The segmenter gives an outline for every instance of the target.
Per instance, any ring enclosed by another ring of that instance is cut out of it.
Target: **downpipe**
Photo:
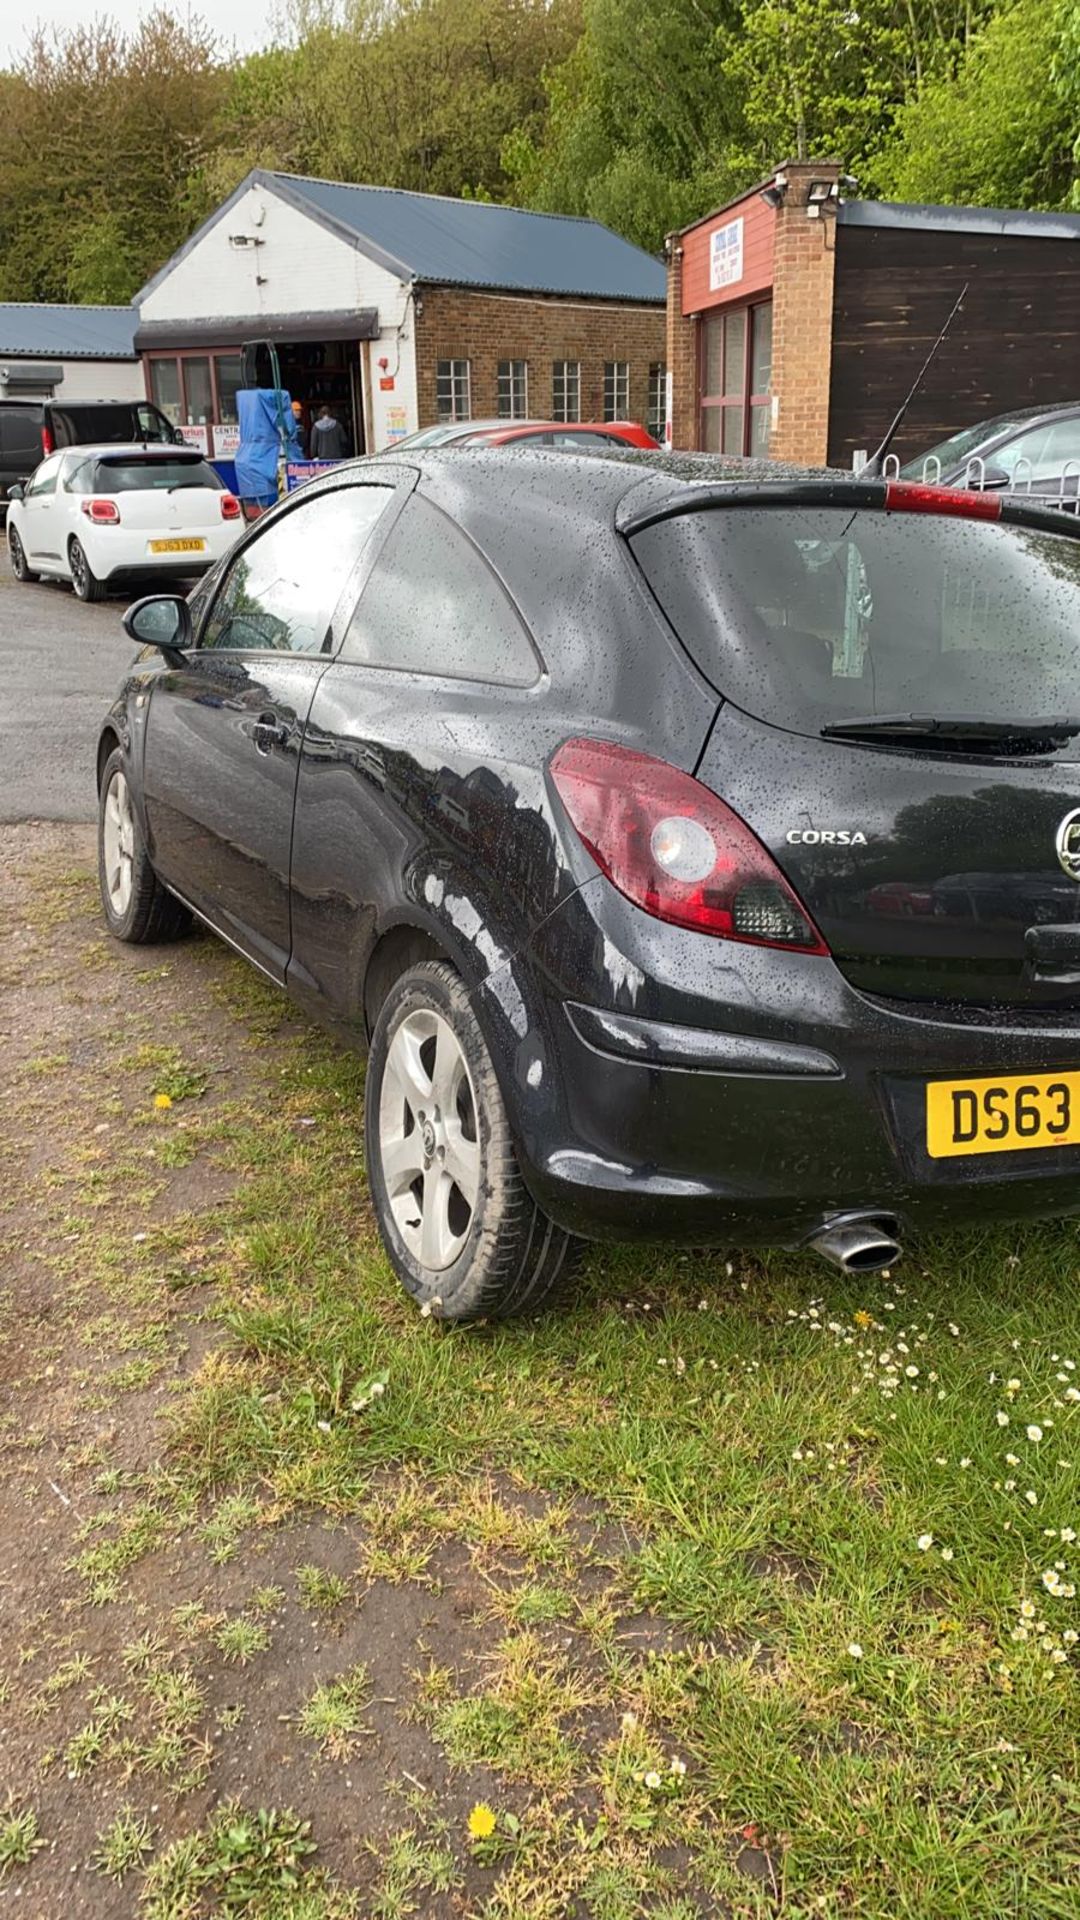
[[[890,1216],[843,1216],[828,1222],[808,1243],[811,1248],[831,1264],[846,1273],[865,1273],[890,1268],[902,1258],[901,1247],[896,1237],[896,1221]]]

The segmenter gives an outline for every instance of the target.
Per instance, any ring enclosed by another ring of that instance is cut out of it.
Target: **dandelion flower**
[[[156,1109],[164,1111],[171,1109],[173,1102],[171,1097],[166,1092],[159,1092],[154,1097],[154,1105]]]
[[[496,1826],[496,1816],[488,1804],[482,1802],[474,1805],[468,1817],[468,1830],[473,1839],[480,1840],[488,1838],[494,1833]]]
[[[933,1543],[933,1537],[931,1533],[927,1532],[920,1535],[917,1540],[916,1544],[919,1550],[925,1552],[929,1550]]]
[[[865,1310],[861,1309],[854,1313],[853,1318],[855,1325],[863,1329],[870,1328],[873,1324],[873,1318],[871,1314]]]

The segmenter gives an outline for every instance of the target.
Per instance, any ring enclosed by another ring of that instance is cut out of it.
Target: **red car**
[[[469,437],[469,444],[500,445],[525,442],[534,447],[551,447],[579,451],[612,443],[619,445],[655,450],[659,444],[642,426],[630,421],[609,422],[546,422],[508,423],[496,430],[483,431]]]

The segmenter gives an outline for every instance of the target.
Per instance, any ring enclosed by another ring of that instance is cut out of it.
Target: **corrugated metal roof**
[[[302,204],[378,255],[391,270],[425,283],[663,303],[666,298],[666,270],[660,262],[594,220],[533,212],[484,202],[466,201],[390,188],[346,184],[268,171],[260,176],[295,203]]]
[[[136,308],[127,306],[87,306],[0,302],[0,355],[15,358],[110,359],[135,359],[134,334],[137,318]]]
[[[956,207],[907,203],[884,203],[854,200],[843,202],[838,209],[839,220],[846,225],[880,228],[901,228],[959,233],[992,233],[1011,236],[1080,240],[1080,214],[973,207]]]

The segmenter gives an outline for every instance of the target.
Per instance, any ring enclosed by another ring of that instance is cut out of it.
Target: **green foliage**
[[[897,199],[1054,209],[1077,199],[1077,166],[1080,150],[1080,3],[1066,0],[1005,0],[973,42],[955,78],[945,73],[932,79],[898,115],[894,137],[878,156],[873,170],[881,190]]]
[[[51,38],[37,31],[14,70],[0,72],[0,299],[125,301],[254,165],[593,216],[654,252],[665,234],[742,190],[785,158],[835,156],[868,193],[933,201],[1044,207],[1080,204],[1080,0],[734,0],[291,0],[267,49],[237,59],[202,20],[155,10],[128,36],[104,17]]]

